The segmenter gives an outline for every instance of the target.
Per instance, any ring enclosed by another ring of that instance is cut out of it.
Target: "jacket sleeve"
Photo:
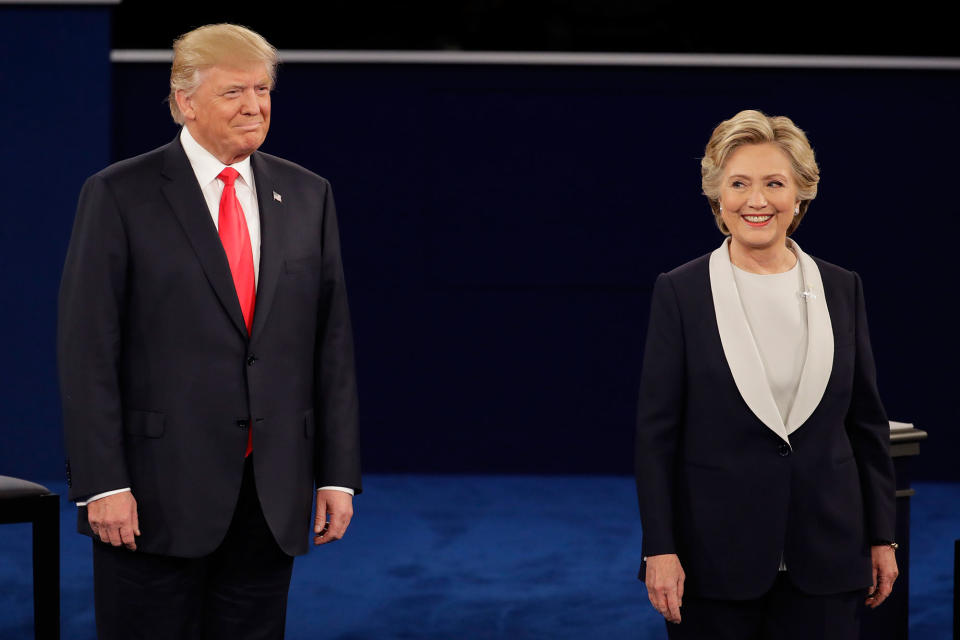
[[[93,176],[83,185],[59,291],[57,337],[58,364],[68,469],[69,499],[75,500],[108,491],[130,486],[123,449],[122,406],[119,372],[127,264],[127,243],[118,205],[105,180],[99,176]]]
[[[674,533],[674,506],[677,448],[684,416],[684,406],[686,393],[685,350],[681,316],[674,287],[668,275],[661,273],[654,286],[640,385],[635,443],[635,473],[643,535],[643,556],[676,553]]]
[[[324,203],[322,237],[322,286],[317,325],[316,351],[315,355],[317,424],[318,432],[315,469],[317,486],[336,486],[352,488],[358,494],[362,491],[360,468],[358,422],[358,404],[352,331],[342,264],[336,212],[330,184],[324,181],[326,190]]]
[[[896,515],[894,470],[889,453],[889,422],[881,401],[877,387],[875,364],[870,341],[861,280],[854,272],[856,350],[854,376],[851,403],[846,418],[846,427],[857,463],[865,509],[867,535],[873,540],[894,540]]]

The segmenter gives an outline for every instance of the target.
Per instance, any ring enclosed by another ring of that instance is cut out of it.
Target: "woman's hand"
[[[877,545],[871,547],[872,567],[872,575],[873,583],[866,601],[867,606],[874,608],[880,605],[891,593],[893,584],[899,574],[896,560],[894,548],[888,545]]]
[[[680,608],[682,603],[685,575],[677,554],[663,554],[647,557],[646,564],[645,583],[650,601],[655,609],[669,622],[680,623],[681,619]]]

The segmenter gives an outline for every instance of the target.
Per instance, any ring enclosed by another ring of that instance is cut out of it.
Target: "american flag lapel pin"
[[[282,198],[280,194],[275,191],[273,191],[273,197],[275,201],[283,203],[282,202]]]

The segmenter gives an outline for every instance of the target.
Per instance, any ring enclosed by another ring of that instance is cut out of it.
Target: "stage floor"
[[[290,595],[287,625],[287,640],[413,638],[421,639],[558,638],[609,640],[666,637],[662,620],[649,605],[643,585],[637,579],[641,531],[632,477],[530,476],[384,475],[365,475],[365,492],[355,500],[355,518],[344,540],[314,550],[296,561]],[[953,540],[960,537],[960,484],[917,484],[912,504],[911,635],[918,639],[949,638],[952,619]],[[90,540],[75,533],[75,506],[62,504],[62,638],[72,640],[94,640]],[[0,639],[32,639],[32,626],[29,525],[0,525]],[[63,494],[63,483],[47,483],[48,487]]]

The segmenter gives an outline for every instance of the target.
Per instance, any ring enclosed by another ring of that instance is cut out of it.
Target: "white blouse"
[[[808,335],[806,311],[801,293],[804,287],[799,261],[787,272],[775,274],[759,274],[748,272],[734,266],[733,271],[740,299],[772,393],[782,418],[786,421],[795,398],[806,356]]]

